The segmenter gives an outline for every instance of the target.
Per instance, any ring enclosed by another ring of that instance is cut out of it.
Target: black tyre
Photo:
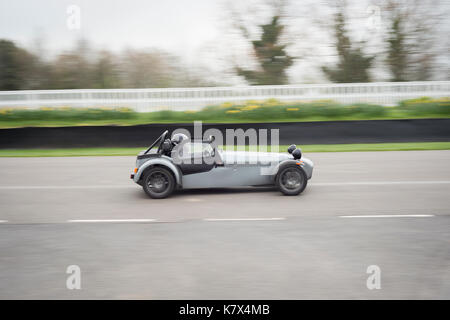
[[[158,199],[165,198],[169,196],[173,192],[175,185],[175,179],[170,171],[162,167],[155,167],[146,171],[143,178],[143,183],[142,185],[144,190],[151,198]]]
[[[307,178],[305,172],[301,168],[294,166],[288,166],[288,167],[281,169],[276,178],[276,185],[279,189],[284,195],[297,195],[301,193],[306,187],[307,183]]]

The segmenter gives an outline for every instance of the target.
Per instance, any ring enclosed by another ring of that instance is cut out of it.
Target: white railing
[[[129,107],[140,112],[163,110],[197,110],[209,105],[216,105],[225,102],[232,102],[237,103],[252,100],[262,100],[273,98],[283,101],[310,101],[326,99],[331,99],[343,103],[353,103],[362,102],[386,105],[393,105],[402,100],[424,96],[436,98],[450,96],[450,81],[428,81],[424,82],[392,82],[370,83],[334,84],[264,86],[228,87],[176,88],[126,89],[39,90],[11,91],[0,91],[0,108],[6,107],[13,108],[17,107],[36,108],[48,106],[95,107]]]

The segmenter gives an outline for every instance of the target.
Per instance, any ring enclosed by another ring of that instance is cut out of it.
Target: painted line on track
[[[426,214],[409,214],[411,215],[405,214],[407,215],[349,215],[339,216],[339,218],[419,218],[430,217],[434,217],[434,215]]]
[[[283,217],[280,217],[276,218],[206,218],[202,220],[205,221],[214,222],[225,221],[276,221],[285,220],[287,219]]]
[[[67,220],[68,223],[142,223],[155,222],[158,220],[154,219],[79,219],[77,220]]]
[[[112,189],[127,188],[131,188],[131,187],[135,188],[136,186],[132,184],[128,185],[89,185],[67,186],[57,186],[53,185],[45,186],[0,186],[0,190],[12,190],[33,189]]]
[[[9,221],[7,220],[0,220],[0,223],[7,223]]]
[[[342,186],[361,186],[368,185],[366,186],[377,185],[413,185],[436,184],[450,184],[450,181],[440,180],[436,181],[369,181],[363,182],[365,181],[359,182],[332,182],[326,183],[328,182],[320,183],[311,183],[312,186],[331,186],[335,187]]]

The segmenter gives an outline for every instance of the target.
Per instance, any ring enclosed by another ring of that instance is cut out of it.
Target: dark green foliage
[[[343,83],[366,82],[370,82],[370,79],[368,71],[372,64],[374,57],[370,56],[365,56],[361,47],[355,47],[347,34],[346,27],[345,17],[342,11],[339,11],[335,16],[334,29],[334,33],[336,40],[336,48],[338,55],[338,62],[335,68],[325,66],[321,68],[331,82]]]
[[[444,115],[446,116],[450,115],[450,102],[449,98],[432,99],[428,97],[422,97],[422,98],[406,100],[400,103],[400,109],[409,113],[419,115],[433,114],[436,115]]]
[[[113,109],[109,108],[69,108],[71,107],[49,108],[44,107],[40,109],[0,109],[0,121],[4,122],[11,121],[52,121],[57,120],[66,121],[70,120],[80,122],[94,120],[110,120],[131,119],[135,117],[137,113],[127,108],[117,108]]]
[[[34,57],[26,51],[16,46],[13,42],[6,40],[0,40],[0,90],[19,90],[25,88],[31,71],[33,67]]]
[[[388,42],[389,46],[387,63],[392,74],[392,81],[407,81],[406,76],[407,62],[408,52],[406,46],[405,40],[406,36],[403,32],[401,23],[403,23],[399,15],[392,20],[391,30],[390,28]]]
[[[287,83],[287,78],[286,71],[293,63],[293,58],[286,53],[286,46],[278,43],[284,27],[280,24],[278,16],[274,16],[269,24],[261,25],[262,33],[261,39],[259,40],[252,41],[252,45],[254,50],[256,59],[259,67],[257,71],[237,68],[238,75],[243,76],[251,85],[277,85]]]

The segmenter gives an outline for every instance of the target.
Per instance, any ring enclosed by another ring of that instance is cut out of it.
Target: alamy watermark
[[[70,290],[80,290],[81,288],[81,268],[77,265],[71,265],[67,267],[66,272],[69,275],[66,280],[66,288]]]
[[[249,128],[245,130],[241,128],[235,129],[225,129],[225,138],[223,132],[216,128],[209,128],[203,132],[202,122],[197,120],[194,124],[194,134],[191,138],[191,133],[185,129],[177,129],[173,131],[172,137],[177,134],[184,134],[187,138],[174,146],[170,152],[170,156],[175,164],[205,164],[209,165],[216,164],[223,162],[225,156],[227,164],[252,165],[259,164],[261,175],[269,175],[273,174],[274,166],[282,160],[289,158],[288,154],[280,154],[279,141],[279,129],[270,129],[270,145],[269,142],[269,133],[268,129],[261,129]],[[225,146],[225,151],[230,150],[239,152],[234,152],[222,153],[218,148],[222,146]]]
[[[367,278],[366,283],[366,285],[369,290],[372,290],[377,289],[377,290],[381,289],[381,270],[379,266],[377,265],[371,265],[367,267],[366,273],[371,275]]]
[[[66,9],[66,14],[68,15],[66,21],[66,25],[69,30],[77,30],[81,29],[81,8],[77,5],[71,4],[73,5],[69,5]]]

